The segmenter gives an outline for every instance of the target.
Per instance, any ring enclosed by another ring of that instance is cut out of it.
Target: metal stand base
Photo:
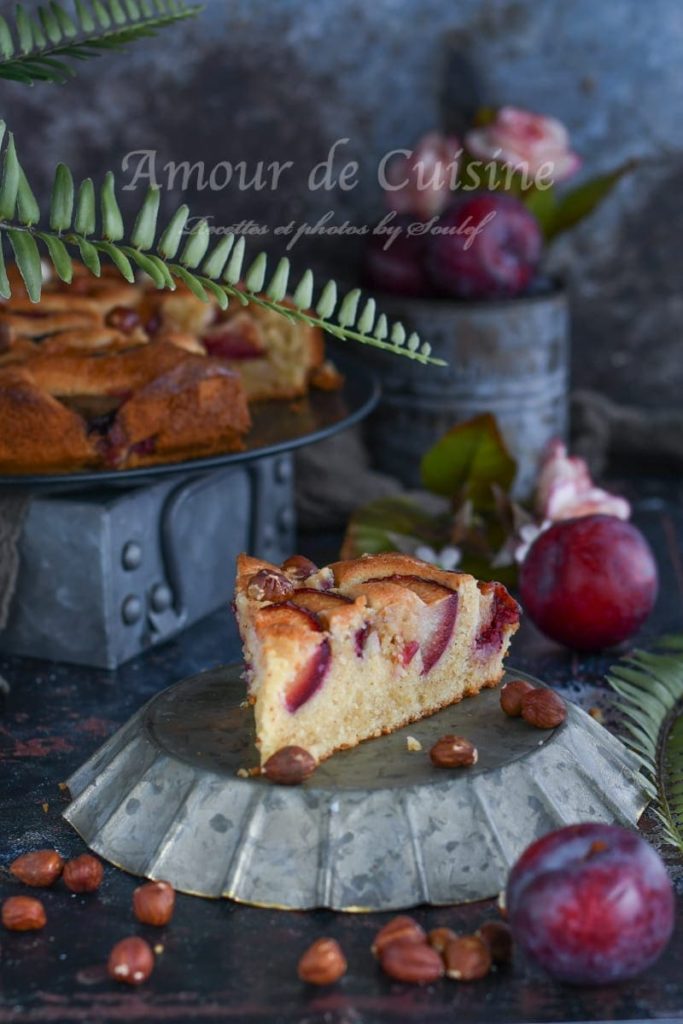
[[[333,756],[300,788],[277,787],[258,777],[238,778],[237,769],[257,765],[251,709],[240,707],[245,691],[235,664],[187,679],[154,698],[68,781],[74,799],[64,815],[94,850],[121,868],[138,875],[167,880],[180,891],[284,909],[329,908],[350,911],[391,910],[423,903],[452,904],[489,898],[502,890],[511,864],[532,840],[559,826],[584,820],[635,825],[647,802],[634,756],[611,734],[573,704],[564,725],[548,734],[501,714],[498,691],[492,689],[397,732]],[[480,751],[475,768],[448,771],[432,768],[427,750],[447,732],[468,736]],[[422,752],[408,751],[407,734],[420,740]]]

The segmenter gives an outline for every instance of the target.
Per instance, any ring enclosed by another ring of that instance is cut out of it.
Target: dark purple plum
[[[506,895],[507,916],[515,941],[553,977],[570,983],[596,985],[622,981],[644,971],[658,958],[670,939],[674,921],[674,894],[665,866],[656,851],[638,834],[621,827],[589,822],[553,831],[528,847],[510,872]]]
[[[542,235],[536,218],[514,197],[498,193],[478,193],[462,199],[445,211],[428,239],[426,253],[426,270],[438,292],[446,296],[464,299],[493,299],[517,296],[530,286],[540,258],[542,249]]]
[[[523,608],[543,633],[569,648],[587,651],[613,646],[627,639],[640,628],[652,610],[657,595],[658,577],[656,562],[647,541],[635,526],[614,516],[590,515],[558,522],[540,534],[531,547],[520,569],[520,594]]]
[[[425,297],[433,294],[433,289],[428,279],[425,266],[426,235],[408,235],[409,226],[417,222],[415,218],[403,214],[392,221],[391,228],[401,228],[400,233],[386,249],[389,235],[370,235],[365,256],[365,280],[368,288],[409,297]]]

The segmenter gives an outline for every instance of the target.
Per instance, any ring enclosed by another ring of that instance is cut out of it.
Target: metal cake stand
[[[334,755],[301,788],[276,787],[260,777],[239,778],[237,770],[257,765],[251,708],[242,706],[244,691],[239,664],[188,677],[152,699],[68,781],[73,800],[64,815],[91,848],[107,860],[136,875],[167,880],[179,891],[283,909],[329,908],[348,911],[390,910],[422,904],[452,904],[489,898],[503,889],[510,866],[532,840],[561,825],[591,820],[635,825],[647,802],[636,759],[612,734],[572,703],[565,724],[550,732],[541,732],[500,712],[498,690],[490,690],[396,732]],[[427,756],[430,746],[445,733],[465,735],[477,745],[480,759],[474,768],[447,771],[433,768]],[[408,751],[407,735],[423,744],[420,752]]]

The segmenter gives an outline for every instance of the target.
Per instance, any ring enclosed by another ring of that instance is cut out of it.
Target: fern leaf
[[[0,297],[7,300],[11,295],[11,289],[6,270],[4,255],[1,243],[0,245]]]
[[[151,189],[146,195],[129,239],[116,197],[114,175],[109,171],[99,192],[89,178],[82,182],[75,196],[73,176],[67,166],[59,164],[55,173],[49,217],[49,230],[39,227],[40,210],[19,160],[11,133],[4,148],[0,181],[0,230],[6,232],[32,301],[39,299],[42,281],[40,258],[36,240],[40,241],[61,280],[69,281],[73,271],[69,249],[76,248],[86,268],[96,277],[101,273],[100,256],[106,255],[126,280],[133,281],[135,266],[148,275],[158,289],[174,289],[178,280],[203,302],[212,298],[224,309],[232,299],[271,310],[291,322],[303,322],[320,329],[343,341],[355,341],[426,363],[439,364],[430,354],[430,346],[413,333],[402,347],[406,331],[401,325],[390,326],[383,314],[375,321],[375,300],[366,300],[359,318],[361,292],[356,288],[344,297],[333,320],[339,302],[336,282],[328,281],[321,290],[315,312],[311,311],[315,284],[311,271],[305,271],[296,287],[293,305],[286,297],[289,279],[289,259],[280,260],[266,288],[267,254],[257,254],[244,274],[245,239],[227,235],[209,253],[210,229],[206,219],[198,219],[184,245],[179,262],[174,262],[190,214],[185,205],[173,214],[153,253],[160,200],[159,189]],[[655,686],[648,705],[649,719],[641,726],[646,742],[653,743],[656,715],[670,693],[665,684]],[[619,682],[629,697],[632,681],[624,677]],[[4,139],[5,124],[0,120],[0,148]],[[5,276],[0,264],[0,289],[5,289]],[[98,205],[102,215],[98,233],[97,214]]]
[[[624,727],[629,737],[628,744],[640,758],[643,773],[656,805],[655,813],[662,825],[667,841],[683,852],[683,637],[671,637],[661,640],[654,652],[637,651],[612,668],[608,680],[618,697],[617,707],[625,718]]]
[[[105,50],[118,49],[131,43],[154,35],[165,27],[197,15],[201,6],[160,7],[156,13],[149,5],[132,0],[125,0],[125,5],[119,0],[90,0],[75,0],[73,17],[58,0],[52,0],[47,4],[37,7],[37,18],[32,19],[21,4],[17,6],[14,27],[6,17],[0,17],[0,78],[27,83],[40,82],[62,83],[74,74],[67,61],[86,60],[97,56]],[[14,43],[15,33],[18,40],[18,53]]]

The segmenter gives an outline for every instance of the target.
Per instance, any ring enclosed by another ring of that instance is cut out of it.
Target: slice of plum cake
[[[500,682],[509,641],[519,625],[519,607],[500,583],[480,583],[468,574],[447,571],[403,554],[380,554],[339,562],[320,569],[299,555],[278,566],[244,555],[238,557],[235,608],[243,644],[248,698],[254,706],[257,742],[262,763],[285,745],[303,746],[317,760],[423,717]]]

